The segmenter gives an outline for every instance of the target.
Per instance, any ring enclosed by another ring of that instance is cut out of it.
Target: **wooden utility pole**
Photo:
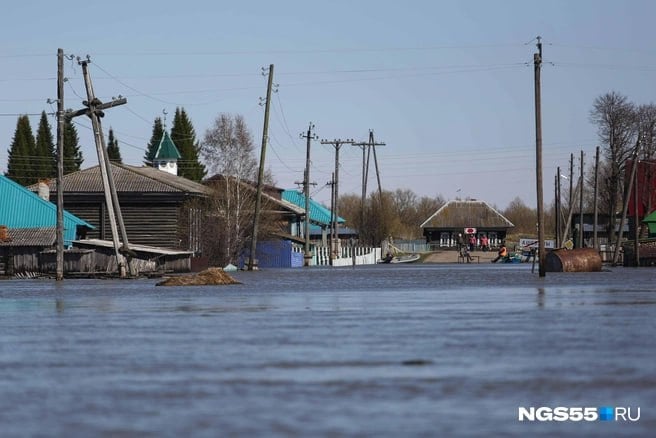
[[[57,173],[56,180],[57,202],[56,249],[56,281],[62,281],[64,268],[64,242],[63,233],[64,229],[63,218],[63,176],[64,138],[64,54],[63,49],[59,48],[57,52],[57,58],[58,62],[57,67]]]
[[[574,200],[575,199],[573,178],[574,174],[574,155],[572,152],[570,155],[570,162],[569,171],[570,169],[569,178],[569,182],[568,205],[568,217],[567,227],[565,230],[565,235],[570,238],[570,230],[571,220],[573,212]],[[566,240],[565,236],[562,240]],[[571,237],[573,238],[573,234]]]
[[[307,142],[306,147],[306,163],[303,182],[305,202],[305,218],[304,235],[305,239],[304,252],[304,266],[310,266],[312,255],[310,249],[310,185],[312,184],[310,181],[310,166],[311,162],[310,157],[311,141],[318,139],[317,135],[312,133],[314,126],[310,121],[308,129],[306,134],[301,133],[299,137],[305,138]]]
[[[91,119],[94,135],[99,165],[108,213],[119,274],[122,278],[126,276],[126,268],[121,257],[120,252],[130,253],[129,245],[121,213],[110,164],[107,158],[104,138],[100,118],[104,115],[103,110],[127,103],[127,99],[121,97],[110,102],[103,103],[95,97],[91,80],[88,70],[89,58],[83,60],[78,57],[78,62],[82,67],[88,101],[82,103],[88,107],[66,115],[71,118],[86,114]],[[123,244],[120,248],[117,225],[117,217],[120,225],[123,240]],[[132,268],[128,262],[128,266],[133,276]]]
[[[335,150],[335,166],[333,184],[334,199],[333,224],[332,228],[334,231],[336,242],[339,238],[338,210],[339,190],[339,151],[344,144],[353,144],[353,140],[349,139],[343,140],[339,139],[335,139],[331,141],[323,139],[325,140],[321,140],[321,144],[329,144],[334,146]],[[336,256],[336,247],[335,251],[331,251],[331,258]]]
[[[626,188],[624,194],[623,208],[616,240],[612,262],[613,267],[617,265],[619,257],[620,245],[623,235],[623,229],[626,221],[629,199],[632,189],[637,170],[638,152],[640,144],[638,139],[633,155],[633,163],[630,177]]]
[[[274,65],[270,64],[269,68],[264,120],[262,141],[259,168],[256,195],[256,202],[253,223],[253,227],[251,243],[251,248],[248,265],[248,270],[252,271],[254,268],[255,255],[257,246],[257,238],[261,205],[261,200],[262,188],[264,184],[264,178],[265,162],[266,148],[268,140],[268,130],[270,105],[273,82]]]
[[[583,211],[584,183],[583,185],[584,177],[584,153],[581,149],[580,156],[580,175],[581,187],[579,193],[579,227],[578,244],[578,248],[583,248],[583,236],[584,232],[583,227],[584,223],[583,218]]]
[[[640,267],[639,229],[639,224],[638,222],[639,218],[638,209],[639,205],[638,198],[639,193],[638,186],[638,171],[634,171],[634,194],[633,192],[634,199],[634,265],[636,267]],[[639,165],[639,158],[636,154],[635,161],[636,159],[635,165],[636,169]]]
[[[556,248],[561,248],[561,241],[560,237],[562,224],[561,226],[562,219],[561,216],[561,205],[560,194],[561,190],[560,183],[560,167],[557,167],[557,172],[555,176],[555,209],[555,226],[556,244]]]
[[[330,252],[329,259],[329,263],[332,267],[334,258],[335,246],[335,222],[336,224],[335,215],[335,176],[334,171],[331,175],[331,180],[329,184],[331,188],[331,196],[330,219],[330,241],[329,246]]]
[[[375,146],[379,145],[381,146],[386,144],[384,143],[377,144],[374,140],[374,134],[373,130],[370,130],[369,135],[369,141],[372,146],[373,153],[374,157],[374,163],[376,172],[378,188],[379,195],[380,199],[381,207],[382,209],[382,204],[383,200],[382,195],[382,188],[379,169],[377,159],[376,150]]]
[[[599,163],[600,149],[598,145],[596,148],[595,161],[594,187],[593,204],[593,246],[595,249],[599,249],[597,229],[598,225],[598,185]]]
[[[372,149],[374,153],[374,160],[378,184],[379,194],[383,193],[382,191],[375,150],[376,146],[385,146],[385,143],[381,142],[374,142],[373,130],[369,130],[369,138],[367,142],[352,143],[353,145],[362,148],[362,155],[363,161],[362,166],[362,188],[361,203],[360,234],[364,228],[365,218],[365,211],[369,164],[369,159]],[[366,151],[366,157],[364,156]]]
[[[546,273],[546,266],[545,262],[546,258],[544,236],[544,219],[543,196],[542,163],[542,138],[541,115],[541,92],[540,73],[542,61],[542,50],[541,37],[537,36],[537,43],[538,53],[534,53],[534,74],[535,106],[536,136],[536,174],[537,196],[538,234],[539,275],[539,277],[545,277]]]

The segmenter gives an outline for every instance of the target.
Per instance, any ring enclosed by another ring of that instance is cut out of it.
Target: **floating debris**
[[[240,284],[240,282],[236,280],[225,272],[220,268],[209,268],[199,273],[170,277],[158,283],[157,286],[183,286],[206,285],[219,285]]]

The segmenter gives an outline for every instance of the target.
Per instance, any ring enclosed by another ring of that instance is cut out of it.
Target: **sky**
[[[7,158],[19,114],[29,114],[34,132],[42,110],[54,114],[56,94],[57,48],[74,57],[91,57],[89,69],[96,95],[105,102],[119,95],[127,97],[127,104],[106,111],[103,123],[105,134],[113,128],[125,164],[141,165],[155,117],[165,117],[169,129],[177,107],[186,109],[200,141],[220,113],[242,114],[252,134],[258,155],[261,148],[267,79],[261,72],[272,64],[277,92],[272,94],[266,162],[279,188],[295,188],[303,178],[307,143],[300,136],[313,122],[318,139],[367,141],[371,129],[377,141],[386,145],[375,148],[383,190],[410,189],[419,196],[481,199],[502,210],[518,196],[527,206],[536,206],[536,164],[533,57],[537,36],[542,37],[544,62],[541,70],[544,204],[552,203],[557,166],[566,174],[573,153],[578,171],[580,151],[584,150],[585,169],[592,163],[599,136],[589,116],[595,98],[614,90],[637,104],[654,102],[656,63],[656,1],[435,1],[339,0],[327,2],[289,1],[165,1],[59,2],[25,0],[4,9],[0,37],[0,171],[6,172]],[[335,165],[335,147],[312,141],[310,177],[313,198],[330,206],[329,182]],[[362,194],[362,148],[345,144],[340,149],[339,194]],[[79,109],[86,98],[81,68],[74,58],[65,62],[65,108]],[[75,118],[86,168],[98,163],[88,118]],[[372,160],[367,184],[369,193],[377,187]],[[49,116],[54,135],[57,120]]]

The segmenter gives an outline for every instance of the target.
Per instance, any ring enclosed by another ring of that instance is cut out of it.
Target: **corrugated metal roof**
[[[469,227],[492,228],[510,228],[515,226],[509,220],[496,210],[483,201],[473,200],[453,200],[446,203],[425,221],[420,227],[423,228],[464,228]]]
[[[0,240],[0,246],[7,246],[18,247],[27,246],[48,247],[53,246],[56,242],[56,227],[44,227],[42,228],[12,228],[8,230],[8,240]]]
[[[312,199],[310,199],[310,219],[311,221],[320,225],[329,225],[331,220],[331,211]],[[286,190],[282,192],[282,199],[292,203],[305,209],[305,195],[295,190]],[[345,223],[345,219],[338,217],[338,223]]]
[[[155,155],[154,160],[161,160],[180,159],[181,155],[179,151],[167,132],[165,130]]]
[[[34,193],[1,174],[0,177],[0,225],[6,225],[9,229],[18,228],[43,228],[56,226],[56,205],[42,199]],[[65,211],[64,216],[64,241],[66,245],[76,238],[76,226],[86,226],[93,230],[93,225]]]
[[[179,176],[173,175],[150,166],[139,167],[115,163],[111,163],[112,173],[117,192],[158,193],[185,193],[208,194],[212,191],[206,186]],[[65,175],[62,182],[64,192],[71,193],[88,193],[103,192],[103,186],[99,165],[86,169]],[[49,181],[50,191],[56,190],[55,181]],[[36,191],[36,185],[29,187]]]

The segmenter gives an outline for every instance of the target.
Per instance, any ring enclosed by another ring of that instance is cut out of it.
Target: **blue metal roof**
[[[331,217],[331,211],[310,198],[310,220],[315,223],[321,225],[330,225]],[[282,199],[292,203],[305,209],[305,195],[295,190],[286,190],[282,192]],[[338,223],[345,223],[345,219],[338,217]]]
[[[10,228],[43,228],[56,226],[56,205],[42,199],[34,193],[1,174],[0,176],[0,225],[4,225]],[[64,210],[64,244],[69,245],[76,237],[76,226],[84,226],[93,229],[92,225]]]

